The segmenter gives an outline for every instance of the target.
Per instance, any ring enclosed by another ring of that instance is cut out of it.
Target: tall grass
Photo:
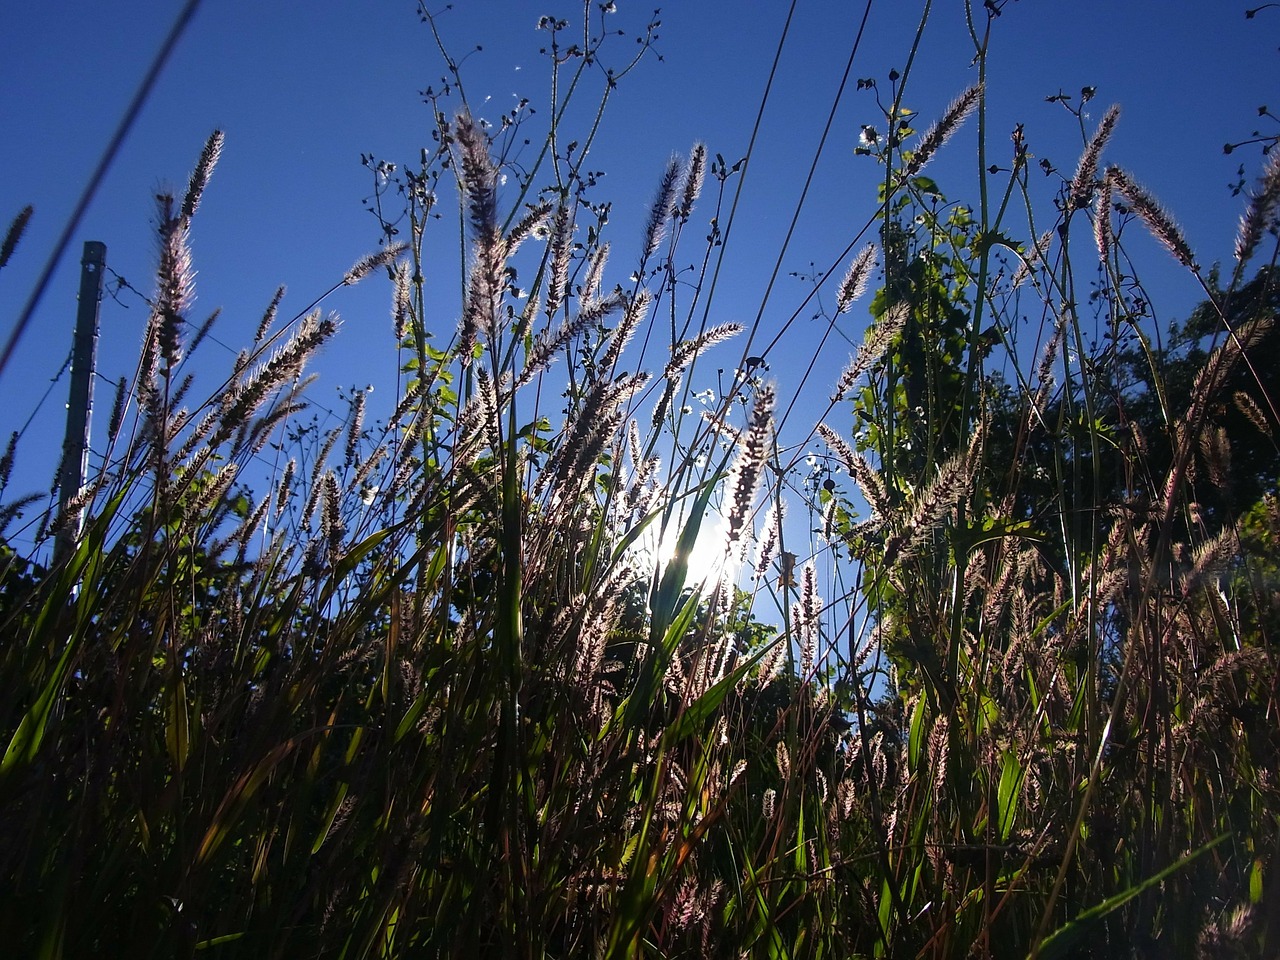
[[[745,361],[701,419],[690,413],[710,353],[741,330],[702,323],[723,235],[695,221],[723,215],[739,172],[698,145],[662,173],[635,265],[613,268],[591,176],[561,123],[608,49],[590,7],[580,46],[551,20],[553,116],[535,164],[516,169],[503,150],[533,125],[519,110],[494,127],[437,98],[434,146],[410,172],[380,164],[379,217],[387,243],[334,285],[389,278],[401,398],[388,419],[370,423],[356,394],[346,424],[318,437],[303,425],[307,363],[336,335],[336,319],[314,311],[278,324],[278,296],[228,375],[204,394],[182,371],[202,336],[191,319],[188,232],[222,145],[211,138],[184,197],[159,199],[157,293],[142,353],[112,426],[110,465],[75,501],[87,519],[74,549],[47,569],[7,552],[0,598],[0,868],[4,941],[20,956],[467,957],[1237,956],[1275,951],[1278,927],[1275,670],[1277,508],[1269,458],[1277,425],[1264,351],[1275,347],[1278,169],[1273,155],[1245,209],[1232,274],[1203,272],[1173,219],[1124,171],[1102,165],[1107,138],[1124,134],[1114,111],[1082,139],[1082,157],[1045,221],[1032,198],[1024,143],[997,164],[986,156],[985,85],[974,85],[922,136],[909,129],[900,84],[864,149],[883,164],[877,243],[831,273],[838,311],[851,312],[880,262],[866,340],[812,425],[832,454],[806,475],[776,385]],[[1203,284],[1205,303],[1168,346],[1157,342],[1129,263],[1137,222]],[[465,258],[456,326],[434,328],[426,241],[452,179]],[[966,119],[979,129],[977,202],[954,204],[921,171]],[[717,526],[740,580],[690,582],[692,551]],[[251,456],[274,441],[291,454],[279,476],[251,478]],[[704,244],[692,281],[673,268],[690,243]],[[991,21],[974,20],[975,58],[984,71]],[[599,89],[589,145],[621,67]],[[807,513],[820,535],[808,543],[793,519]]]

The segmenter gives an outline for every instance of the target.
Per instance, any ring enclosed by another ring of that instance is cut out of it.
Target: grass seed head
[[[1114,105],[1108,109],[1093,136],[1089,141],[1079,161],[1076,173],[1072,180],[1068,201],[1069,210],[1083,209],[1090,205],[1096,185],[1098,160],[1115,127],[1120,111],[1118,106]]]
[[[1142,221],[1154,238],[1172,254],[1178,262],[1192,270],[1197,269],[1192,251],[1180,228],[1169,214],[1150,193],[1137,183],[1121,168],[1113,166],[1108,168],[1107,177],[1115,191]]]

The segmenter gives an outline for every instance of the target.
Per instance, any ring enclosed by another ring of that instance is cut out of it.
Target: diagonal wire
[[[47,388],[21,428],[17,431],[16,436],[20,438],[25,435],[54,388],[71,366],[74,348],[68,350],[68,352],[59,370],[50,380]]]
[[[833,127],[837,112],[859,51],[874,0],[867,0],[842,78],[833,100],[829,114],[811,163],[785,237],[782,243],[755,318],[751,326],[743,352],[743,367],[761,323],[771,294],[797,226],[827,140]],[[768,347],[775,345],[779,338],[775,337]]]
[[[165,65],[200,4],[200,0],[187,0],[127,108],[55,245],[47,262],[0,356],[0,376],[4,372],[40,301],[74,234],[128,133],[153,89]]]

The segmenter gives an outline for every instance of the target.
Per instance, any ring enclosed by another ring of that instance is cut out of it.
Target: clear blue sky
[[[199,297],[194,316],[224,308],[216,336],[234,349],[247,342],[277,284],[289,286],[284,315],[301,308],[378,242],[376,224],[360,205],[371,184],[360,153],[409,162],[428,141],[430,117],[417,92],[442,76],[440,55],[412,0],[205,0],[92,206],[0,387],[0,435],[24,426],[69,350],[82,242],[103,240],[111,269],[148,293],[152,266],[151,197],[158,182],[181,186],[211,129],[226,130],[227,147],[193,230]],[[1246,4],[1227,0],[1022,0],[1008,3],[996,24],[989,78],[990,125],[997,150],[1015,123],[1024,123],[1033,154],[1048,157],[1069,176],[1079,153],[1079,135],[1067,113],[1044,97],[1094,85],[1093,123],[1113,101],[1125,110],[1105,160],[1125,165],[1175,212],[1204,263],[1228,258],[1240,204],[1226,189],[1241,161],[1251,179],[1261,165],[1256,146],[1224,157],[1222,143],[1248,137],[1263,103],[1280,108],[1280,8],[1245,19]],[[0,215],[6,223],[25,203],[35,204],[35,220],[11,264],[0,275],[0,337],[9,332],[88,175],[181,4],[131,0],[110,4],[70,0],[61,4],[10,3],[0,18]],[[626,280],[649,198],[667,157],[700,139],[730,160],[743,156],[788,6],[786,2],[681,0],[664,8],[657,52],[624,81],[609,108],[592,165],[607,172],[596,198],[613,200],[614,267],[607,282]],[[712,320],[754,320],[865,7],[856,0],[799,0],[730,246]],[[872,99],[847,91],[777,286],[766,305],[759,338],[768,341],[808,291],[787,273],[830,263],[874,209],[877,166],[852,154],[861,124],[877,121]],[[541,13],[579,18],[582,4],[563,0],[460,0],[438,22],[455,57],[481,44],[463,65],[470,101],[497,116],[519,95],[545,107],[547,74],[534,24]],[[395,370],[386,284],[374,282],[330,299],[345,328],[321,364],[316,400],[334,408],[339,385],[390,385]],[[936,0],[906,101],[928,121],[974,78],[960,0]],[[905,60],[923,3],[875,0],[853,76],[883,78]],[[22,492],[46,487],[59,455],[67,380],[63,376],[23,437],[15,486]],[[126,306],[103,300],[99,371],[107,380],[131,373],[146,317],[146,306],[124,293]],[[802,315],[772,366],[785,405],[819,331]],[[930,172],[953,199],[972,199],[974,154],[961,134]],[[1158,307],[1170,319],[1195,301],[1195,287],[1171,270]],[[824,398],[849,352],[840,342],[804,389]],[[647,22],[653,4],[618,0],[614,24],[634,35]],[[446,336],[457,316],[456,302],[440,300],[434,328]],[[211,343],[201,360],[221,373],[232,355]],[[98,426],[108,415],[111,386],[98,382]],[[1055,184],[1041,182],[1046,204]]]

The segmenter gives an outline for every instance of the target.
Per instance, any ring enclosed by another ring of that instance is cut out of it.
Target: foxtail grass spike
[[[1269,153],[1258,188],[1250,195],[1248,204],[1240,222],[1234,252],[1238,265],[1242,266],[1251,258],[1264,231],[1280,213],[1280,148],[1273,147]]]
[[[604,269],[607,263],[610,251],[610,245],[605,241],[591,253],[583,280],[580,298],[583,303],[588,303],[599,297]]]
[[[181,208],[181,218],[189,222],[194,215],[222,152],[226,135],[220,130],[215,130],[206,142],[196,166],[191,174],[188,186]]]
[[[786,501],[774,498],[770,503],[765,515],[760,537],[757,544],[757,552],[753,570],[756,580],[763,579],[768,572],[777,554],[781,538],[782,523],[785,519]]]
[[[1092,200],[1096,184],[1098,160],[1115,127],[1120,111],[1118,106],[1114,105],[1108,109],[1093,136],[1089,141],[1079,161],[1075,175],[1072,180],[1068,201],[1069,210],[1088,208]]]
[[[1109,177],[1104,177],[1096,193],[1093,221],[1093,231],[1100,262],[1105,265],[1109,262],[1112,245],[1112,226],[1111,217],[1112,195],[1112,183]]]
[[[557,208],[552,222],[545,310],[548,318],[552,318],[558,313],[567,293],[570,261],[573,243],[573,222],[570,207],[562,203]]]
[[[647,314],[652,300],[652,294],[647,290],[641,290],[627,305],[621,321],[616,329],[610,334],[608,347],[600,362],[600,370],[603,376],[612,377],[623,352]]]
[[[160,357],[169,371],[175,369],[182,358],[182,334],[186,313],[194,296],[194,276],[187,236],[188,230],[185,220],[174,215],[172,195],[161,193],[156,196],[160,252],[157,273],[157,290],[152,309],[152,319],[155,341]]]
[[[352,400],[346,441],[345,456],[346,465],[351,466],[356,462],[363,433],[363,427],[367,393],[363,390],[359,390]]]
[[[699,142],[694,145],[685,171],[681,200],[678,207],[678,215],[681,220],[687,221],[691,215],[695,204],[702,189],[706,170],[706,158],[707,152],[705,144]]]
[[[15,458],[16,445],[20,435],[18,431],[13,431],[0,458],[0,490],[4,489],[8,484]]]
[[[983,89],[982,84],[976,84],[966,90],[951,103],[941,118],[923,134],[905,169],[906,176],[911,177],[919,173],[946,143],[972,111],[976,108],[981,100]]]
[[[642,247],[642,259],[647,259],[656,252],[665,234],[665,224],[671,215],[679,182],[680,168],[678,157],[671,156],[655,196],[646,222]]]
[[[0,246],[0,268],[4,267],[10,260],[35,210],[31,205],[26,205],[17,215],[11,223]]]
[[[397,344],[404,344],[408,332],[412,309],[411,292],[411,271],[409,263],[401,261],[396,264],[394,275],[394,287],[392,312],[393,332]]]
[[[1033,271],[1038,267],[1044,264],[1056,231],[1048,230],[1041,234],[1031,249],[1025,254],[1011,279],[1011,288],[1016,289],[1032,276]]]
[[[1114,189],[1141,220],[1155,239],[1169,251],[1179,263],[1192,270],[1197,269],[1192,251],[1181,230],[1167,211],[1143,188],[1139,185],[1121,168],[1113,166],[1108,168],[1107,175]]]
[[[767,463],[772,438],[775,389],[771,382],[766,382],[757,392],[747,428],[741,439],[737,458],[730,472],[729,493],[729,509],[727,515],[727,539],[730,544],[736,544],[741,536],[751,512]]]
[[[380,250],[360,258],[345,274],[343,280],[343,285],[353,285],[359,282],[380,267],[392,264],[407,248],[405,243],[392,243]]]
[[[255,332],[254,343],[261,343],[267,336],[275,320],[280,303],[287,289],[281,284],[277,289],[263,315]]]
[[[841,374],[832,397],[832,403],[838,403],[848,397],[858,382],[882,357],[890,344],[894,342],[901,332],[909,312],[907,304],[895,304],[867,331],[863,344]]]
[[[845,313],[864,295],[876,262],[877,250],[875,244],[870,244],[859,253],[851,264],[838,289],[836,309],[837,315]]]

